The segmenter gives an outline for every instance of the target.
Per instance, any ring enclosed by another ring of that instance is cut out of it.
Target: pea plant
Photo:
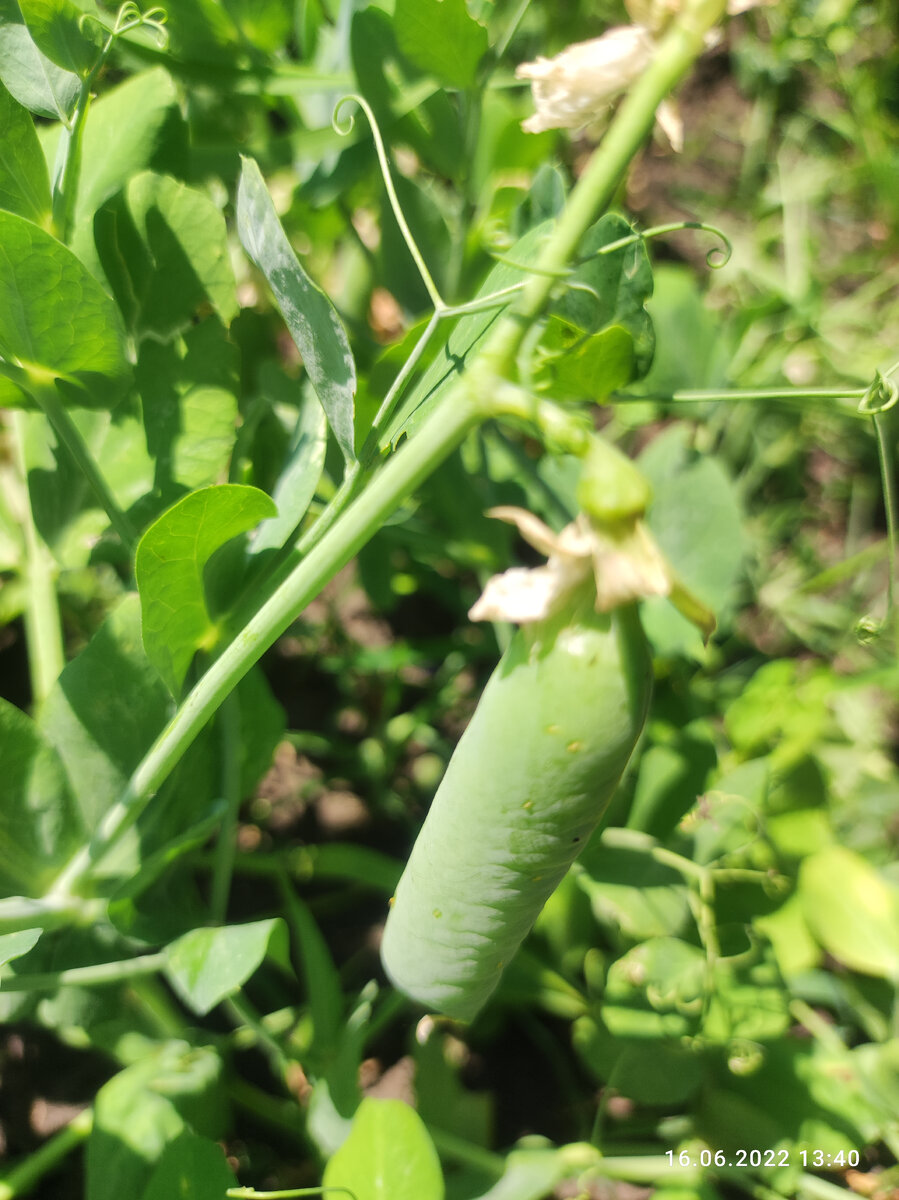
[[[479,0],[203,0],[110,10],[91,0],[0,0],[0,603],[8,664],[0,707],[0,1004],[5,1031],[0,1108],[8,1159],[0,1196],[275,1197],[335,1192],[361,1200],[529,1200],[639,1185],[661,1198],[889,1196],[899,1180],[899,878],[895,863],[897,616],[896,363],[874,333],[841,360],[808,288],[766,297],[772,274],[715,206],[652,223],[626,216],[628,174],[674,161],[690,130],[675,101],[700,59],[736,38],[778,53],[789,39],[780,17],[715,0],[631,0],[625,6]],[[813,446],[852,493],[820,493],[849,531],[836,559],[823,553],[795,482]],[[792,322],[816,330],[825,383],[789,357]],[[652,246],[701,248],[698,267],[649,261]],[[834,14],[806,18],[805,36],[840,45]],[[784,239],[796,274],[796,213],[782,196]],[[725,296],[736,316],[713,316],[696,280]],[[5,1080],[23,1055],[33,1075],[15,1096]],[[740,270],[756,299],[726,296]],[[52,1130],[34,1115],[68,1105]]]

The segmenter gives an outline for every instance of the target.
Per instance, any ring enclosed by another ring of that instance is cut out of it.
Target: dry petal
[[[614,27],[598,38],[569,46],[553,59],[539,57],[535,62],[520,64],[516,71],[516,77],[531,80],[536,114],[522,124],[526,131],[536,133],[555,128],[579,129],[604,116],[610,106],[642,73],[652,60],[655,45],[647,29],[640,25]]]

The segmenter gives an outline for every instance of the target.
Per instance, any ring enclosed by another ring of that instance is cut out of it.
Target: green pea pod
[[[399,883],[386,924],[381,951],[385,971],[397,988],[433,1010],[468,1021],[481,1009],[540,912],[597,825],[617,785],[643,727],[651,693],[651,663],[635,604],[602,614],[589,609],[518,631],[487,685],[477,709],[452,758]]]

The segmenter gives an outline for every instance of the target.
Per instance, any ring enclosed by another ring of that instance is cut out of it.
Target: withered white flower
[[[596,609],[605,611],[648,595],[669,595],[675,582],[669,567],[642,522],[629,522],[616,533],[596,530],[583,514],[557,534],[530,512],[513,506],[503,506],[489,510],[489,515],[515,524],[523,538],[548,557],[547,565],[534,568],[513,568],[488,580],[482,595],[468,613],[471,620],[504,620],[519,624],[529,624],[544,620],[565,605],[566,601],[593,576],[596,587]]]
[[[522,123],[522,129],[536,134],[554,128],[580,129],[603,120],[609,113],[613,104],[643,72],[652,61],[656,44],[648,28],[638,23],[612,28],[598,38],[569,46],[553,59],[539,57],[535,62],[520,64],[516,70],[516,77],[530,79],[536,113]],[[656,119],[675,150],[683,149],[683,125],[675,105],[671,100],[662,102],[656,113]]]
[[[521,124],[524,131],[537,133],[556,128],[579,129],[604,116],[612,104],[642,73],[652,60],[655,44],[647,29],[637,24],[612,28],[598,38],[572,45],[550,60],[540,55],[535,62],[520,64],[516,70],[516,77],[530,80],[537,113]]]

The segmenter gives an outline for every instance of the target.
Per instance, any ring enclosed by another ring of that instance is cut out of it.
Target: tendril
[[[429,271],[407,222],[392,179],[389,160],[378,122],[368,102],[359,93],[350,93],[339,100],[335,106],[331,122],[335,132],[342,136],[349,136],[355,125],[355,119],[351,113],[342,123],[340,117],[341,110],[348,102],[354,102],[364,113],[371,129],[382,177],[391,207],[404,240],[416,265],[423,283],[436,310],[440,313],[447,307]]]
[[[858,413],[865,415],[874,415],[888,411],[895,406],[899,398],[899,385],[885,373],[877,369],[874,380],[865,392],[858,406]]]
[[[111,30],[96,14],[88,12],[80,14],[78,20],[79,31],[83,32],[86,24],[91,21],[100,26],[103,32],[108,34],[108,41],[103,52],[104,59],[114,40],[136,28],[145,27],[152,31],[160,49],[164,49],[168,42],[168,32],[164,27],[167,20],[167,13],[165,9],[158,6],[142,12],[134,0],[126,0],[119,9]]]
[[[723,268],[731,260],[733,249],[731,241],[721,229],[708,223],[685,221],[665,224],[641,231],[636,231],[632,234],[603,246],[595,252],[600,255],[614,252],[638,241],[644,241],[650,238],[687,229],[695,229],[709,233],[720,239],[722,245],[713,247],[707,252],[705,259],[709,268],[715,270]]]

